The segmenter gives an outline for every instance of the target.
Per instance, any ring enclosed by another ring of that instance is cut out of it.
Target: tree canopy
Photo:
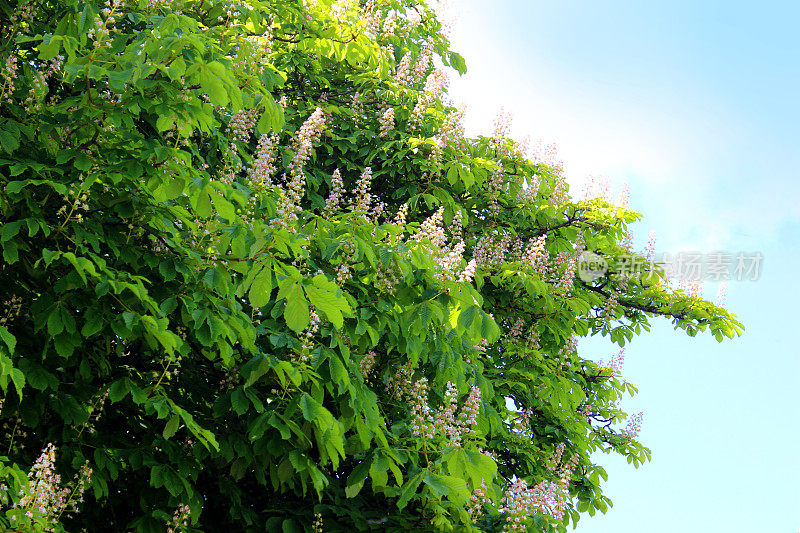
[[[629,227],[640,215],[605,198],[571,197],[562,168],[545,150],[534,153],[511,138],[501,117],[492,136],[467,137],[447,94],[447,77],[467,70],[432,6],[421,0],[133,0],[0,2],[0,376],[3,434],[0,450],[0,526],[21,531],[285,531],[559,531],[610,504],[601,487],[606,471],[593,461],[598,450],[622,454],[638,466],[651,452],[636,440],[640,417],[627,418],[618,401],[636,389],[621,376],[621,356],[605,366],[580,356],[577,339],[601,334],[622,347],[659,316],[691,335],[707,330],[719,340],[740,334],[741,326],[727,310],[669,286],[662,268],[630,245]]]

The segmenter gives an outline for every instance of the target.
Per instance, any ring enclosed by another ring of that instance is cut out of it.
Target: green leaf
[[[278,106],[270,93],[266,93],[261,103],[264,105],[264,111],[257,124],[258,131],[264,134],[272,132],[280,133],[283,128],[285,121],[283,110]]]
[[[427,471],[423,470],[410,479],[404,484],[400,493],[400,497],[397,503],[398,509],[402,510],[405,508],[413,496],[416,495],[416,492],[423,480]]]
[[[17,262],[19,257],[18,254],[18,246],[16,242],[12,241],[3,243],[3,258],[7,264],[13,264]]]
[[[310,321],[308,302],[304,297],[302,288],[300,284],[293,284],[286,297],[286,307],[284,311],[284,316],[287,326],[295,332],[300,333],[307,327]]]
[[[241,389],[236,389],[231,396],[231,404],[235,413],[240,416],[247,412],[249,405],[249,401],[244,393]]]
[[[103,316],[96,310],[90,307],[85,314],[85,322],[83,327],[81,330],[81,334],[86,338],[93,336],[101,330],[104,323]]]
[[[110,400],[114,403],[119,401],[125,397],[131,390],[131,382],[129,378],[124,378],[117,380],[110,386],[109,391],[109,396]]]
[[[11,379],[14,385],[18,396],[21,400],[23,396],[23,390],[25,383],[25,376],[21,370],[15,367],[11,372]]]
[[[223,218],[230,222],[234,221],[236,217],[234,206],[226,199],[221,194],[216,192],[211,192],[211,200],[219,215]]]
[[[194,205],[195,210],[198,216],[202,218],[206,218],[210,216],[212,212],[212,208],[211,199],[208,188],[204,188],[199,192]]]
[[[455,52],[451,52],[449,56],[450,65],[461,75],[466,74],[467,70],[466,62],[463,57],[459,54]]]
[[[268,266],[263,267],[253,281],[248,294],[251,305],[255,308],[259,308],[269,303],[271,297],[272,285],[272,271],[271,264],[266,265]]]
[[[222,81],[218,75],[210,68],[213,63],[208,65],[203,65],[200,70],[200,83],[202,90],[206,92],[209,96],[213,105],[219,107],[223,107],[227,105],[229,101],[229,97],[228,93],[225,89]],[[215,61],[216,65],[221,65]]]
[[[20,147],[19,131],[13,132],[8,129],[4,129],[0,128],[0,146],[6,153],[11,153]]]
[[[16,343],[16,339],[14,335],[4,326],[0,325],[0,339],[5,343],[9,350],[9,355],[13,355],[15,350]]]
[[[312,281],[312,285],[304,287],[311,302],[317,310],[323,312],[328,319],[340,330],[343,325],[343,314],[349,314],[351,310],[347,300],[341,295],[338,286],[330,281],[323,275],[316,275]]]
[[[423,481],[435,494],[441,497],[446,497],[455,504],[460,506],[470,499],[470,495],[466,483],[463,479],[450,476],[434,474],[433,472],[428,471],[425,476]]]
[[[303,393],[301,400],[301,408],[304,418],[309,421],[315,421],[325,410],[320,403],[315,400],[307,393]]]
[[[361,480],[361,481],[352,485],[347,485],[345,488],[345,494],[347,498],[355,498],[359,494],[365,483],[365,480]]]
[[[249,387],[265,374],[271,367],[266,357],[262,355],[261,356],[257,356],[259,359],[257,366],[251,371],[246,380],[244,387]]]
[[[58,335],[54,339],[54,344],[56,351],[61,357],[65,358],[69,358],[74,352],[76,346],[71,335],[67,333],[63,333]]]
[[[61,308],[57,306],[53,309],[48,317],[47,323],[47,327],[48,333],[52,338],[59,334],[64,330],[64,325],[62,321],[62,317]]]
[[[175,435],[179,427],[180,416],[174,414],[167,423],[163,431],[163,437],[168,440]]]
[[[328,359],[329,368],[332,380],[339,385],[339,392],[343,393],[351,383],[347,369],[338,356],[339,355],[332,354]]]

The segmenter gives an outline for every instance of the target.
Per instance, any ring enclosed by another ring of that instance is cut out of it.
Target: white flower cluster
[[[290,168],[285,191],[280,201],[278,209],[278,226],[294,231],[294,224],[298,219],[297,214],[300,210],[300,203],[303,197],[305,189],[305,182],[304,167],[310,158],[314,145],[319,142],[327,119],[324,111],[318,107],[301,127],[293,144],[294,156],[290,164]]]
[[[447,114],[443,123],[436,137],[437,142],[442,150],[448,147],[457,148],[464,142],[465,129],[463,124],[464,110],[460,108]]]
[[[338,209],[342,201],[344,193],[344,185],[340,170],[337,167],[334,171],[331,177],[331,186],[330,193],[326,201],[326,205],[324,211],[324,216],[329,216],[335,213]]]
[[[526,341],[526,347],[530,350],[540,350],[539,336],[539,332],[533,326],[529,329]]]
[[[401,59],[400,63],[398,64],[395,76],[395,79],[398,83],[403,84],[407,83],[410,79],[411,61],[411,54],[405,54]]]
[[[436,212],[425,220],[421,225],[418,232],[413,238],[416,242],[423,243],[427,240],[436,249],[440,250],[445,247],[446,241],[444,230],[442,226],[444,210],[444,207],[440,207]]]
[[[372,198],[370,191],[372,176],[372,171],[371,167],[366,167],[357,181],[355,193],[355,211],[365,217],[369,211]]]
[[[244,109],[237,112],[232,116],[229,122],[228,127],[229,134],[231,138],[231,142],[240,142],[244,144],[248,143],[251,137],[258,118],[258,108],[254,107],[249,109]]]
[[[451,236],[456,239],[463,239],[463,225],[464,215],[462,209],[457,209],[454,213],[452,221],[450,228]]]
[[[365,354],[359,362],[359,367],[361,374],[364,379],[368,378],[376,362],[376,355],[374,351],[370,351],[366,354]]]
[[[232,52],[232,62],[234,66],[239,72],[251,75],[263,75],[268,64],[267,57],[271,54],[273,42],[272,29],[268,29],[264,34],[247,36],[243,42],[239,45],[235,46]]]
[[[48,91],[47,81],[61,71],[65,58],[62,54],[53,58],[49,61],[46,69],[42,71],[37,71],[33,78],[31,87],[28,96],[23,104],[30,113],[35,112],[41,109],[42,102]]]
[[[439,268],[434,274],[435,278],[441,280],[457,280],[461,282],[470,282],[474,276],[478,263],[474,259],[469,262],[464,270],[459,273],[460,267],[464,259],[465,243],[460,237],[452,246],[448,246],[443,224],[444,206],[439,209],[422,223],[417,234],[411,238],[422,245],[436,262]],[[406,211],[402,208],[397,218],[405,219]],[[458,219],[454,216],[460,230],[461,213],[457,212]]]
[[[473,256],[476,260],[479,267],[484,268],[490,268],[503,263],[506,259],[506,253],[511,243],[511,234],[505,230],[499,240],[494,234],[485,234],[480,237],[473,250]]]
[[[13,506],[23,510],[28,518],[41,519],[51,525],[48,531],[53,531],[55,523],[64,512],[75,511],[79,503],[83,501],[83,492],[92,473],[88,461],[82,466],[71,485],[61,486],[61,478],[55,471],[56,452],[53,444],[49,443],[35,462],[28,476],[28,484],[21,489],[19,495],[21,499]]]
[[[417,101],[409,119],[409,126],[413,129],[420,129],[423,122],[423,117],[426,109],[434,105],[448,85],[448,81],[446,73],[441,69],[437,69],[427,77],[424,88]],[[440,143],[436,145],[441,148]]]
[[[625,350],[624,348],[617,353],[617,354],[613,356],[608,364],[606,364],[601,360],[598,364],[598,366],[606,368],[615,374],[621,374],[624,363],[625,354]]]
[[[505,530],[509,532],[522,532],[527,531],[526,523],[528,519],[539,513],[557,520],[563,519],[569,497],[569,479],[578,461],[578,454],[573,455],[567,463],[559,466],[565,447],[562,442],[556,449],[546,464],[548,470],[556,475],[558,481],[545,480],[530,488],[525,480],[517,478],[510,485],[506,491],[503,511],[510,514]]]
[[[330,6],[330,14],[332,18],[340,22],[344,21],[356,11],[358,7],[358,0],[339,0]]]
[[[279,138],[275,133],[261,134],[256,150],[255,157],[249,173],[249,187],[254,190],[263,189],[272,185],[272,176],[276,173],[275,158],[275,152],[278,146]]]
[[[551,272],[553,276],[551,280],[555,287],[557,293],[565,297],[569,297],[572,293],[575,277],[577,270],[577,258],[575,253],[561,252],[556,257],[555,264]]]
[[[400,400],[406,397],[410,397],[413,393],[414,381],[413,382],[414,366],[411,361],[408,361],[393,375],[389,377],[390,386],[393,398]]]
[[[623,437],[627,440],[632,440],[636,438],[640,432],[643,420],[643,412],[639,412],[632,417],[629,421],[623,433]]]
[[[603,309],[601,313],[601,317],[607,322],[615,318],[616,309],[619,303],[619,293],[616,291],[612,291],[604,304]]]
[[[395,127],[395,111],[393,107],[388,107],[381,115],[379,118],[380,130],[380,137],[383,138],[387,136]]]
[[[507,343],[518,343],[521,338],[525,320],[521,317],[519,317],[513,322],[506,335],[506,339],[505,339]]]
[[[577,353],[577,347],[578,339],[576,335],[572,335],[559,350],[555,355],[555,359],[558,366],[562,368],[569,368],[571,362],[572,356]]]
[[[17,63],[17,55],[9,54],[4,65],[2,70],[0,72],[0,80],[2,80],[2,84],[0,92],[0,101],[5,101],[9,104],[13,102],[11,96],[16,87],[15,82],[17,75],[18,64]]]
[[[312,529],[313,533],[323,533],[323,524],[324,526],[322,515],[319,513],[314,513],[314,521],[312,525]]]
[[[411,430],[414,435],[430,439],[437,435],[445,439],[449,446],[461,446],[464,438],[475,434],[481,403],[481,392],[477,386],[473,386],[466,401],[459,411],[457,387],[451,382],[447,383],[442,405],[434,414],[428,404],[428,383],[425,377],[414,383],[409,395],[412,405],[412,415]]]
[[[397,29],[397,17],[396,12],[392,10],[388,12],[383,22],[382,30],[383,38],[389,38],[394,37]]]
[[[517,198],[517,203],[522,206],[529,204],[535,204],[539,194],[539,190],[541,183],[541,179],[538,175],[534,174],[533,175],[526,177]]]
[[[100,47],[104,40],[108,39],[111,29],[113,29],[116,22],[116,17],[115,12],[118,6],[116,0],[107,0],[105,6],[100,10],[100,14],[96,15],[93,21],[93,25],[87,33],[87,38],[94,40],[94,48]]]
[[[513,118],[510,112],[508,112],[503,108],[501,108],[494,120],[493,127],[493,137],[497,139],[509,136]]]
[[[170,522],[167,523],[167,533],[177,533],[180,531],[184,531],[188,526],[191,512],[190,507],[186,504],[180,504],[177,508]]]
[[[238,155],[237,142],[247,144],[251,137],[257,121],[257,108],[250,108],[252,109],[241,110],[234,114],[231,118],[228,125],[229,143],[225,150],[224,155],[226,163],[219,181],[229,184],[233,182],[236,176],[242,168],[242,162]]]
[[[303,333],[301,344],[301,353],[296,359],[297,362],[308,364],[311,362],[311,351],[315,345],[313,337],[318,332],[321,320],[315,309],[311,308],[309,311],[310,321]]]
[[[392,260],[389,265],[377,267],[373,284],[380,290],[390,294],[394,294],[398,285],[402,282],[404,278],[403,274],[396,261]]]
[[[425,44],[419,54],[417,60],[414,65],[412,73],[412,82],[415,83],[422,80],[428,71],[433,62],[433,54],[434,48],[432,42],[428,41]]]
[[[469,503],[467,507],[467,511],[470,517],[473,522],[477,521],[483,514],[483,502],[489,501],[486,495],[488,489],[484,479],[480,486],[474,489],[471,495]]]
[[[410,397],[412,409],[411,426],[411,431],[413,435],[422,437],[426,439],[431,439],[434,435],[434,428],[431,411],[427,401],[428,397],[428,379],[423,377],[414,383],[412,387]]]
[[[498,216],[500,213],[500,209],[499,198],[505,184],[504,179],[504,174],[502,165],[500,165],[498,169],[494,171],[486,182],[486,186],[489,196],[488,208],[489,216],[494,217]]]
[[[362,95],[357,91],[352,98],[351,106],[351,110],[354,116],[354,122],[357,124],[362,124],[365,114],[365,109]]]
[[[408,203],[404,203],[399,209],[392,223],[401,226],[405,226],[407,217],[408,209]]]
[[[471,283],[474,278],[477,268],[477,263],[474,258],[469,261],[464,269],[461,273],[458,278],[458,282],[465,283]]]
[[[0,326],[8,326],[9,323],[20,316],[22,305],[22,297],[12,295],[8,300],[4,301],[0,307]]]

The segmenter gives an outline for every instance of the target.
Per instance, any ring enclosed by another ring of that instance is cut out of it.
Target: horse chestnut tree
[[[635,388],[620,376],[621,361],[601,366],[578,353],[578,338],[603,334],[622,347],[658,316],[691,334],[707,329],[720,340],[742,330],[732,313],[667,285],[663,270],[630,247],[628,228],[640,215],[603,198],[573,199],[560,166],[546,153],[533,154],[508,136],[506,120],[498,120],[493,136],[467,138],[447,95],[447,77],[466,71],[434,9],[423,0],[29,0],[0,2],[0,385],[2,392],[0,459],[0,525],[19,531],[407,531],[559,531],[610,503],[601,491],[606,474],[593,451],[617,452],[638,465],[651,453],[636,440],[641,416],[627,424],[617,401]],[[604,265],[585,277],[580,265],[587,257]]]

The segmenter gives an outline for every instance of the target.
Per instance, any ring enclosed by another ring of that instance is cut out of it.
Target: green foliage
[[[640,277],[619,274],[631,254],[619,243],[638,215],[600,200],[572,201],[558,166],[526,158],[517,144],[503,136],[466,139],[457,131],[457,112],[443,101],[429,56],[463,74],[466,63],[450,49],[434,10],[419,0],[356,2],[132,0],[117,4],[63,0],[37,0],[24,3],[0,1],[0,248],[0,387],[3,391],[0,472],[3,527],[22,527],[18,492],[29,483],[26,474],[48,442],[56,445],[61,476],[70,480],[87,460],[93,470],[83,506],[58,516],[55,530],[163,531],[180,504],[190,507],[189,531],[310,531],[318,513],[326,531],[472,530],[501,531],[507,523],[502,496],[514,478],[537,484],[555,476],[546,461],[561,444],[576,463],[565,481],[565,516],[544,512],[523,517],[530,529],[557,530],[611,504],[601,491],[602,467],[590,461],[595,450],[616,451],[639,465],[650,451],[615,427],[626,415],[615,406],[624,394],[636,391],[617,374],[584,358],[571,348],[572,336],[605,335],[622,347],[659,315],[692,335],[707,329],[720,340],[740,333],[741,326],[728,311],[665,286],[659,269],[651,265]],[[414,429],[416,401],[441,414],[452,396],[460,417],[479,390],[475,423],[463,421],[460,441],[437,423],[428,436]],[[606,259],[610,269],[590,282],[573,277],[577,249],[583,247]],[[371,167],[370,211],[362,191],[331,207],[339,171],[346,190],[353,190]],[[543,235],[549,271],[535,268],[525,251]],[[313,116],[321,118],[317,138],[306,133]],[[479,518],[472,498],[484,486]],[[413,392],[425,382],[430,394]]]

